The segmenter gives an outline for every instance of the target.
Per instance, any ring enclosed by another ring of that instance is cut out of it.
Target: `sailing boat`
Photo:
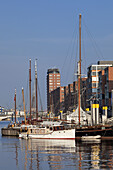
[[[19,134],[19,138],[29,139],[27,138],[36,139],[66,139],[70,140],[74,139],[75,141],[75,128],[71,129],[69,125],[65,126],[66,125],[62,125],[62,121],[57,122],[53,121],[43,121],[42,124],[40,120],[38,120],[38,104],[37,99],[38,101],[37,92],[37,64],[35,60],[35,81],[36,97],[36,119],[34,120],[31,119],[31,60],[30,60],[29,77],[29,83],[30,99],[30,121],[29,123],[34,125],[29,127],[28,128],[27,132],[23,132]],[[41,123],[38,123],[39,122]]]
[[[33,99],[31,103],[31,58],[29,61],[29,103],[30,101],[29,106],[30,106],[29,113],[29,120],[28,118],[29,122],[27,123],[32,124],[38,124],[36,123],[41,121],[39,120],[38,119],[38,96],[37,92],[38,94],[37,89],[37,83],[38,85],[37,80],[37,62],[35,59],[35,90],[33,94]],[[32,113],[31,115],[32,109],[35,110],[33,109],[35,108],[32,108],[32,104],[35,100],[36,103],[34,104],[36,108],[35,107],[36,117],[32,119]]]
[[[37,122],[38,120],[38,96],[37,92],[38,94],[37,89],[37,62],[35,59],[35,80],[34,85],[32,98],[31,111],[36,114],[33,116],[33,120],[34,118]]]
[[[27,119],[26,121],[25,105],[24,94],[24,89],[22,88],[23,103],[24,107],[24,118],[25,120],[21,122],[23,123],[21,124],[17,124],[16,117],[16,88],[15,91],[15,95],[14,99],[15,103],[15,123],[10,125],[10,123],[7,128],[2,128],[1,133],[3,134],[1,135],[10,136],[19,136],[19,134],[21,131],[25,131],[23,132],[27,131],[27,128],[32,127],[32,126],[32,122],[34,125],[34,123],[37,123],[38,117],[38,111],[37,96],[37,87],[36,90],[36,122],[33,119],[33,122],[32,121],[31,114],[31,58],[30,60],[29,75],[29,88],[30,104],[30,119]],[[37,69],[36,60],[35,62],[35,76],[36,88],[37,86]]]
[[[79,64],[78,79],[78,110],[79,122],[79,126],[77,126],[75,133],[76,139],[80,139],[82,140],[84,138],[90,139],[91,138],[95,138],[99,136],[99,138],[104,139],[106,139],[113,138],[113,125],[105,124],[107,125],[101,125],[87,126],[89,125],[85,126],[81,126],[81,114],[80,116],[81,112],[81,108],[80,106],[81,104],[80,99],[81,101],[80,94],[80,88],[81,72],[81,13],[79,16]]]

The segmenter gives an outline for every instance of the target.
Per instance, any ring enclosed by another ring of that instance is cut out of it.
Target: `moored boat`
[[[113,140],[113,126],[111,125],[98,125],[94,126],[90,126],[80,127],[76,128],[76,132],[75,133],[76,139],[81,139],[82,136],[95,136],[100,135],[101,137],[101,139],[107,139],[112,138]]]
[[[25,133],[23,133],[23,132],[19,134],[19,138],[28,139],[50,139],[65,140],[75,140],[75,128],[72,128],[66,127],[63,125],[49,125],[51,126],[39,127],[32,127],[27,129],[29,130]]]
[[[0,121],[9,121],[11,117],[12,116],[5,115],[7,116],[3,115],[0,115]]]
[[[81,139],[83,141],[89,141],[92,140],[90,141],[96,140],[101,138],[101,136],[100,135],[96,135],[94,136],[82,136]]]

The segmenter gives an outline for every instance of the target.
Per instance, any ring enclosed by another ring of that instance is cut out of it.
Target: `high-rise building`
[[[112,67],[108,67],[104,69],[104,70],[99,73],[99,87],[98,89],[99,93],[98,97],[99,95],[99,104],[102,112],[103,109],[101,109],[105,106],[107,106],[108,114],[108,116],[111,116],[112,114],[112,98],[113,82],[113,65]]]
[[[97,61],[99,62],[95,65],[92,65],[88,67],[88,71],[87,75],[88,73],[87,84],[87,95],[86,93],[87,101],[87,107],[90,107],[92,100],[93,96],[95,98],[97,98],[98,94],[99,80],[99,72],[103,70],[108,67],[112,66],[113,65],[113,61]]]
[[[59,87],[60,87],[61,84],[60,79],[60,74],[59,69],[55,68],[51,69],[48,69],[47,72],[47,110],[48,112],[52,112],[52,109],[51,111],[53,101],[52,97],[51,92]]]

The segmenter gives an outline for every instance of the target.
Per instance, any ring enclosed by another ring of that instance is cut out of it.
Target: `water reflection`
[[[36,139],[32,140],[20,140],[20,146],[22,154],[22,159],[24,167],[25,170],[30,169],[30,170],[37,169],[75,169],[81,169],[79,170],[86,169],[112,169],[113,167],[113,147],[111,144],[113,141],[100,141],[98,140],[94,142],[81,142],[69,141],[43,140],[39,140]],[[17,167],[18,165],[18,149],[17,145],[15,145],[16,163]]]
[[[98,140],[94,142],[89,141],[91,142],[86,141],[88,142],[77,142],[76,145],[76,153],[78,154],[79,162],[79,169],[82,169],[83,167],[87,169],[113,169],[113,141],[100,141]]]
[[[113,169],[113,141],[108,140],[104,141],[99,139],[95,141],[83,141],[85,142],[70,140],[71,141],[61,140],[39,140],[35,139],[31,140],[19,140],[18,138],[12,137],[2,137],[0,135],[0,169],[4,169],[7,170],[12,169],[37,170],[35,169],[40,170],[47,169],[45,170],[54,169],[71,169],[81,169],[79,170],[86,169]],[[1,122],[0,127],[0,129],[5,126],[7,122]]]
[[[49,168],[62,169],[63,167],[62,162],[65,161],[63,157],[62,158],[62,154],[69,153],[75,153],[75,141],[73,140],[69,141],[63,140],[59,141],[55,140],[39,140],[35,139],[31,140],[32,139],[28,140],[20,140],[20,143],[22,152],[25,152],[25,158],[24,169],[27,169],[28,163],[31,170],[34,166],[34,163],[38,170],[42,165],[42,162],[44,162],[45,166],[47,166]],[[49,165],[46,165],[47,164]]]
[[[94,160],[90,163],[92,163],[92,168],[95,169],[100,169],[99,162],[100,158],[99,157],[100,149],[100,145],[93,145],[95,146],[91,146],[91,160]]]
[[[35,140],[20,140],[20,144],[22,152],[25,157],[24,160],[24,169],[27,169],[28,166],[31,170],[35,167],[38,169],[42,168],[53,169],[68,169],[70,166],[70,169],[76,167],[76,169],[101,169],[105,168],[112,169],[113,167],[113,147],[111,144],[113,141],[100,141],[98,140],[94,142],[76,142],[76,144],[75,145],[75,141],[68,141],[44,140],[37,140],[33,139]]]
[[[103,141],[99,140],[90,142],[86,141],[84,142],[76,141],[78,142],[72,141],[65,141],[67,140],[62,141],[58,140],[59,141],[53,140],[30,140],[32,139],[26,140],[20,140],[17,138],[5,137],[1,137],[0,142],[0,150],[1,154],[0,157],[0,169],[3,169],[7,170],[10,166],[10,169],[15,169],[34,170],[38,169],[40,170],[47,169],[45,170],[53,169],[51,170],[60,169],[81,169],[79,170],[86,169],[113,169],[113,141]],[[3,163],[7,160],[7,164]]]

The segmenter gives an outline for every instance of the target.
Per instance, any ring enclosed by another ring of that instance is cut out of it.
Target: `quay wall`
[[[2,128],[1,131],[2,136],[19,136],[20,129],[6,128]]]

